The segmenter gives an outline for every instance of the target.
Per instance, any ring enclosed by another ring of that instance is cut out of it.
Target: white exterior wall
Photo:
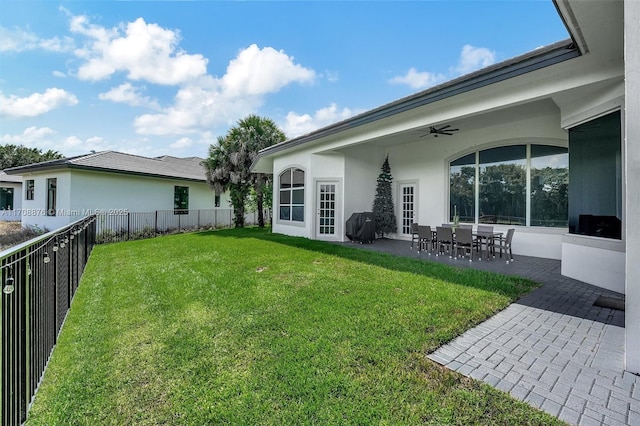
[[[148,212],[158,210],[172,210],[174,206],[174,186],[189,186],[189,209],[214,209],[214,193],[205,182],[193,182],[133,175],[82,171],[73,171],[71,181],[71,191],[73,195],[70,205],[70,210],[77,211],[87,210],[94,211],[108,211],[112,209],[124,209],[130,212]]]
[[[381,172],[381,168],[385,157],[385,152],[379,148],[363,145],[353,147],[343,150],[345,157],[345,193],[344,216],[345,222],[353,213],[360,212],[369,212],[373,210],[373,205],[377,184],[377,178]],[[393,159],[390,158],[391,172],[394,175]]]
[[[340,154],[331,153],[325,154],[313,154],[312,150],[307,149],[281,156],[274,160],[273,171],[274,180],[273,201],[273,232],[309,238],[314,238],[315,234],[316,203],[315,196],[315,185],[318,180],[328,178],[340,182],[344,182],[344,157]],[[305,170],[305,199],[304,222],[299,223],[279,220],[279,206],[278,202],[279,196],[278,186],[280,172],[293,167]],[[341,213],[344,203],[344,190],[340,189],[337,195],[338,209]],[[342,217],[336,217],[336,223],[340,228],[338,235],[342,235]]]
[[[562,255],[561,274],[591,284],[621,293],[625,292],[624,284],[625,280],[625,256],[624,245],[619,241],[594,237],[565,235],[562,245]]]
[[[63,214],[58,214],[55,216],[46,216],[46,209],[47,187],[47,179],[52,178],[57,178],[56,203],[56,209],[59,211],[66,211],[70,210],[70,189],[71,175],[70,171],[53,171],[48,173],[26,174],[23,177],[23,186],[27,180],[34,180],[34,200],[29,200],[23,199],[22,222],[23,227],[32,226],[36,226],[51,231],[77,220],[78,218]]]
[[[53,230],[93,213],[123,210],[130,212],[149,212],[157,210],[170,210],[174,208],[174,186],[189,186],[189,209],[214,209],[214,193],[205,182],[195,182],[122,174],[73,170],[24,175],[24,180],[33,179],[35,184],[34,193],[34,200],[23,200],[23,226],[36,226]],[[57,178],[56,216],[46,216],[46,182],[48,178]],[[228,208],[228,195],[222,194],[220,208]]]
[[[624,4],[625,62],[625,81],[624,134],[626,193],[625,203],[626,217],[632,218],[626,222],[626,277],[625,284],[626,288],[625,331],[626,340],[625,365],[627,370],[640,375],[640,220],[640,125],[637,120],[640,115],[640,30],[640,2],[626,0]]]

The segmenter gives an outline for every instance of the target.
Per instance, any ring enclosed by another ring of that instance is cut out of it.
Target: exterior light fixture
[[[10,294],[14,292],[14,279],[11,275],[6,279],[4,288],[3,289],[3,293],[6,294]]]

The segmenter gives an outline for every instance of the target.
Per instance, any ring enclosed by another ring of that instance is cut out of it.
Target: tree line
[[[29,148],[22,145],[17,146],[17,145],[8,144],[6,145],[0,145],[0,170],[27,165],[35,163],[59,159],[64,158],[64,156],[58,152],[53,150],[44,151],[36,148]]]

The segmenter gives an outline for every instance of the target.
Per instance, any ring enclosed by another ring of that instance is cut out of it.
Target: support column
[[[628,371],[640,374],[640,261],[640,194],[640,41],[640,2],[635,0],[625,0],[624,8],[625,96],[624,122],[625,128],[625,186],[626,262],[625,353],[625,367]]]

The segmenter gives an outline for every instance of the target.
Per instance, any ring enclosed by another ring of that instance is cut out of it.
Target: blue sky
[[[58,151],[68,156],[109,149],[143,155],[207,156],[208,146],[248,113],[272,118],[290,137],[298,136],[483,67],[569,37],[551,0],[476,1],[245,1],[143,1],[121,2],[99,1],[24,1],[4,0],[0,20],[0,144],[16,144]]]

